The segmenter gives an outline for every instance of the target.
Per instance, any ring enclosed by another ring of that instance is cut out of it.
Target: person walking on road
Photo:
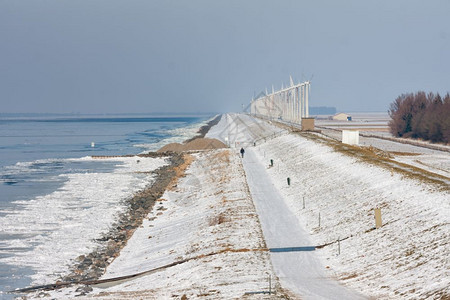
[[[245,151],[244,148],[241,148],[240,151],[242,159],[244,156]]]

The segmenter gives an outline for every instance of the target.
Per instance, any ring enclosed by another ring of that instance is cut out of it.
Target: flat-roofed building
[[[344,113],[339,113],[335,115],[331,118],[334,120],[349,121],[353,120],[351,119],[353,118],[349,115]]]

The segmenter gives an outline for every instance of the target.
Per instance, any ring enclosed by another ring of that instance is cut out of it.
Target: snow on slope
[[[238,148],[252,146],[255,142],[260,143],[279,135],[287,133],[288,132],[273,125],[269,122],[254,118],[247,115],[239,114],[224,114],[218,124],[212,127],[206,135],[207,138],[215,138],[220,140],[231,147],[235,147]]]
[[[194,154],[195,160],[189,168],[185,177],[180,179],[176,187],[166,192],[140,228],[137,230],[119,256],[108,268],[103,278],[108,278],[141,272],[185,259],[196,258],[187,262],[107,288],[97,288],[85,297],[105,299],[166,299],[186,295],[189,299],[199,297],[210,299],[229,299],[243,297],[245,292],[268,290],[268,275],[272,276],[274,286],[274,276],[267,251],[246,251],[265,248],[260,225],[245,180],[240,158],[229,150],[216,150]],[[53,297],[64,299],[76,295],[73,288],[51,293]],[[198,257],[209,254],[214,254],[210,256]]]
[[[325,270],[319,260],[307,232],[301,226],[297,217],[286,205],[284,198],[273,184],[266,170],[266,165],[257,158],[252,148],[247,148],[243,161],[249,188],[259,216],[263,231],[268,247],[287,251],[270,253],[274,268],[282,286],[304,299],[318,300],[323,299],[365,299],[361,295],[344,287],[334,280],[326,276]],[[289,251],[291,247],[301,247],[304,251]]]
[[[340,141],[342,137],[341,129],[360,130],[359,144],[363,146],[371,146],[390,153],[391,157],[397,161],[405,163],[446,177],[450,177],[450,145],[434,144],[428,141],[395,137],[389,132],[388,123],[390,119],[387,114],[377,113],[361,113],[357,114],[353,114],[353,122],[341,121],[316,120],[316,126],[320,128],[322,134]]]
[[[450,277],[449,271],[450,243],[450,208],[449,193],[437,191],[433,188],[395,174],[391,175],[389,171],[359,162],[354,159],[335,152],[331,148],[292,134],[280,137],[256,147],[259,158],[269,164],[269,159],[274,159],[276,165],[268,170],[276,186],[284,196],[289,207],[298,217],[303,227],[309,231],[316,245],[333,243],[319,251],[323,261],[329,268],[329,275],[340,279],[348,286],[367,296],[379,298],[400,298],[412,299],[432,297],[438,298],[440,293],[449,295]],[[374,208],[381,208],[384,226],[374,231]],[[338,243],[334,243],[340,238],[346,240],[340,241],[340,255],[338,255]],[[287,177],[291,177],[291,186],[287,186]],[[303,209],[303,197],[305,201],[305,209]]]
[[[275,161],[275,166],[268,169],[273,181],[284,197],[287,204],[297,216],[304,229],[308,231],[316,245],[331,244],[318,251],[331,277],[335,277],[351,288],[367,296],[373,296],[377,298],[438,298],[442,295],[449,296],[450,276],[449,272],[450,242],[450,198],[448,192],[438,192],[435,187],[426,185],[375,166],[359,162],[355,159],[335,152],[331,148],[290,133],[262,144],[258,143],[256,149],[260,159],[267,167],[271,158]],[[235,115],[228,115],[226,119],[230,124],[222,125],[222,135],[228,135],[227,128],[234,128],[233,122],[238,123],[242,131],[251,129],[251,124],[262,121],[254,121],[251,116]],[[381,208],[384,227],[374,231],[374,208]],[[445,160],[425,149],[433,166],[440,164],[441,169],[447,169],[441,165],[448,162],[448,155]],[[231,132],[243,139],[249,134],[235,130]],[[261,124],[260,128],[267,128],[269,134],[277,131]],[[291,186],[287,186],[287,176],[291,179]],[[303,197],[305,201],[305,209],[303,209]],[[343,239],[338,245],[337,239]],[[445,171],[439,173],[445,176]],[[338,256],[339,246],[341,251]]]
[[[371,165],[367,165],[347,156],[334,152],[331,148],[296,135],[284,133],[278,134],[279,128],[248,116],[228,115],[207,135],[229,142],[232,147],[252,147],[254,140],[267,137],[266,142],[260,141],[254,149],[259,160],[268,167],[270,159],[274,159],[275,166],[267,170],[275,186],[283,196],[288,207],[297,217],[315,245],[330,244],[317,251],[328,275],[364,295],[380,299],[404,299],[437,298],[441,295],[449,295],[450,220],[449,193],[436,191],[431,187]],[[263,246],[259,223],[250,200],[242,169],[236,155],[231,154],[229,164],[212,156],[225,150],[196,154],[196,160],[174,191],[167,191],[163,200],[132,238],[122,254],[108,270],[107,276],[123,275],[158,266],[176,260],[214,252],[229,248],[250,248]],[[197,259],[105,289],[96,288],[87,298],[98,297],[102,299],[168,298],[185,294],[189,297],[224,298],[242,297],[244,292],[267,289],[267,275],[273,274],[267,252],[227,252]],[[381,207],[384,226],[374,231],[373,211],[377,207]],[[66,299],[68,290],[52,293],[56,298]],[[287,186],[286,177],[291,177],[291,186]],[[339,255],[337,238],[341,240]],[[231,214],[233,218],[228,222],[226,217]],[[303,210],[303,196],[306,204]]]

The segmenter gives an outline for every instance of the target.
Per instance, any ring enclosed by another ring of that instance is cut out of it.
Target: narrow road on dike
[[[310,241],[308,233],[304,231],[295,215],[288,209],[282,196],[273,184],[264,164],[256,155],[252,147],[246,147],[243,162],[248,184],[261,224],[267,247],[272,249],[270,253],[272,264],[283,288],[287,289],[302,299],[366,299],[362,296],[346,288],[333,279],[326,277],[325,268],[320,262]],[[223,116],[220,124],[217,128],[217,132],[210,132],[212,136],[223,140],[227,136],[227,142],[232,146],[236,146],[245,145],[252,145],[255,140],[272,134],[281,130],[268,123],[243,114],[228,114]]]
[[[297,218],[288,208],[279,192],[272,183],[264,165],[257,158],[253,149],[247,148],[243,162],[250,191],[258,213],[268,248],[286,248],[299,247],[305,251],[272,252],[270,254],[274,269],[283,287],[288,289],[298,295],[303,299],[365,299],[361,296],[345,288],[335,281],[326,277],[324,273],[324,267],[319,261],[315,254],[307,233],[301,227]]]

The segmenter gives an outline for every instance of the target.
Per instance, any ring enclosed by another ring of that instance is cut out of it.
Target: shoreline
[[[156,207],[144,220],[142,226],[137,229],[121,253],[108,268],[106,274],[97,282],[85,282],[57,291],[49,292],[49,297],[57,299],[70,299],[80,296],[84,299],[187,299],[203,297],[218,299],[235,299],[244,297],[249,292],[266,290],[269,274],[272,279],[272,287],[278,287],[278,282],[273,272],[257,215],[243,173],[241,158],[231,149],[216,149],[218,150],[192,152],[186,155],[193,159],[182,177],[165,192],[161,201],[157,201]],[[272,298],[281,299],[281,295]]]
[[[212,127],[218,124],[222,116],[222,114],[215,116],[212,120],[207,123],[207,124],[200,127],[197,133],[199,133],[197,135],[183,142],[183,144],[186,144],[198,138],[204,138],[210,129]]]
[[[74,260],[76,262],[70,273],[62,278],[62,282],[68,282],[75,283],[80,281],[93,280],[100,278],[105,272],[108,266],[120,253],[120,252],[134,232],[141,225],[143,220],[152,209],[157,200],[162,196],[164,192],[176,176],[176,168],[183,164],[185,161],[182,155],[174,153],[169,154],[165,153],[160,154],[153,153],[140,156],[138,157],[168,157],[170,163],[156,170],[152,173],[156,175],[154,181],[150,186],[135,194],[130,198],[126,200],[126,205],[127,209],[121,213],[118,219],[112,226],[110,230],[96,241],[100,243],[98,248],[86,255],[81,255]]]
[[[180,171],[186,163],[190,163],[183,153],[165,152],[160,153],[154,152],[147,152],[149,153],[134,155],[140,157],[168,157],[170,163],[152,172],[155,176],[153,183],[148,187],[137,193],[130,198],[126,200],[127,209],[121,213],[118,219],[112,226],[109,232],[105,234],[95,241],[100,243],[98,248],[85,255],[81,255],[74,259],[74,264],[70,269],[70,273],[61,278],[61,281],[57,281],[57,284],[66,283],[75,284],[78,282],[90,280],[98,280],[106,271],[106,269],[113,260],[120,255],[120,251],[124,248],[127,242],[134,232],[142,223],[144,219],[153,209],[156,202],[180,175]],[[186,143],[198,138],[203,138],[212,126],[216,125],[220,120],[222,115],[218,115],[205,125],[200,127],[196,136],[183,142]],[[101,159],[106,157],[100,156],[96,157],[92,157]],[[121,155],[126,157],[131,155]]]
[[[194,159],[183,179],[183,169],[178,171],[178,181],[172,185],[128,241],[118,257],[108,268],[103,278],[115,280],[129,276],[145,274],[127,282],[108,287],[87,286],[91,282],[81,282],[58,295],[59,291],[47,295],[60,299],[82,296],[109,300],[118,298],[131,299],[160,296],[185,297],[207,296],[228,299],[238,291],[243,295],[261,290],[261,285],[253,283],[267,281],[267,274],[272,274],[271,264],[263,273],[252,273],[259,264],[247,263],[250,254],[261,255],[258,262],[269,263],[265,251],[241,253],[242,249],[259,249],[266,243],[245,245],[256,232],[241,231],[261,226],[248,226],[249,217],[276,219],[287,214],[281,212],[273,215],[273,209],[267,209],[263,215],[250,210],[243,215],[238,201],[248,199],[247,204],[251,204],[250,189],[272,183],[277,189],[284,201],[301,221],[299,225],[309,233],[310,245],[314,245],[319,261],[318,270],[325,270],[326,276],[368,297],[405,296],[409,298],[444,297],[448,294],[447,283],[441,279],[446,270],[442,258],[447,254],[446,240],[442,233],[448,223],[446,193],[397,171],[380,165],[385,160],[375,152],[366,153],[362,148],[335,147],[332,141],[318,139],[317,135],[290,133],[259,144],[242,160],[231,148],[224,151],[202,151],[186,154]],[[278,128],[265,127],[249,120],[245,129],[263,137],[269,132],[278,133]],[[257,183],[245,179],[243,166],[251,167],[254,162],[262,165],[265,171],[257,171],[249,177],[263,181]],[[280,296],[292,295],[284,275],[279,278],[274,274],[275,281],[281,280],[276,289]],[[373,227],[373,207],[380,207],[383,211],[383,225],[379,228]],[[301,295],[309,280],[318,281],[314,276],[296,283],[300,290],[294,293]],[[414,275],[418,272],[437,283],[433,287]],[[230,126],[221,122],[221,128],[213,128],[208,135],[216,131],[219,135]],[[280,264],[284,268],[298,270],[303,262],[295,266],[289,262]],[[400,263],[406,268],[397,268],[394,277],[389,271],[392,266]],[[248,279],[240,290],[237,274]],[[274,159],[277,168],[267,168],[268,158]],[[286,185],[286,173],[294,180],[292,185]],[[282,239],[291,242],[290,234],[284,232]],[[156,268],[166,268],[163,273],[151,273]],[[241,124],[242,120],[236,116],[232,122]],[[268,175],[269,179],[260,178],[255,173]],[[207,253],[217,253],[214,259],[207,257]],[[238,252],[219,252],[230,248]],[[243,187],[240,194],[235,192],[237,187]],[[298,280],[295,274],[288,280]],[[298,228],[295,224],[284,228]],[[319,222],[317,227],[317,212],[319,212]],[[268,195],[265,200],[276,198]],[[298,195],[303,196],[303,204]],[[373,261],[380,262],[375,267]],[[255,159],[251,159],[253,150]]]

